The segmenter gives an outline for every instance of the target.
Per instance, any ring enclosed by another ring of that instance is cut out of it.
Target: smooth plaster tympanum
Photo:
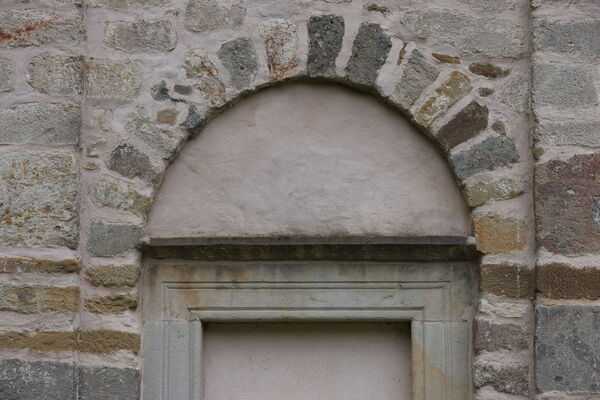
[[[438,235],[467,236],[470,231],[467,212],[456,184],[443,158],[429,141],[398,113],[371,96],[339,85],[296,83],[266,89],[244,100],[212,121],[200,134],[186,145],[166,174],[150,215],[147,232],[151,237],[196,236],[233,236],[388,235],[411,236]]]

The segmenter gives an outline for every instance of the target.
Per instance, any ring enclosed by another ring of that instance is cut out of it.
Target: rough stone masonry
[[[0,398],[9,400],[50,399],[140,399],[140,245],[149,208],[166,168],[186,142],[225,107],[263,87],[289,79],[325,79],[356,87],[384,100],[410,120],[444,153],[471,210],[474,237],[482,255],[473,346],[473,398],[484,400],[559,399],[579,400],[600,398],[600,106],[600,3],[593,0],[304,0],[2,0],[0,12]]]

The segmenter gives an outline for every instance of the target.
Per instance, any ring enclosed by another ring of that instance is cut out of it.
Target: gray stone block
[[[574,145],[592,148],[600,148],[600,121],[563,120],[559,121],[543,121],[536,127],[536,140],[540,142],[556,145]]]
[[[236,89],[241,90],[248,88],[252,83],[257,73],[258,63],[256,53],[253,42],[250,38],[243,37],[224,43],[218,51],[219,58],[229,73],[230,82]]]
[[[81,109],[79,105],[67,104],[37,103],[26,103],[17,105],[9,109],[0,110],[0,144],[33,144],[56,145],[74,145],[78,143],[81,126]]]
[[[475,145],[469,149],[455,156],[452,160],[452,164],[456,174],[459,179],[463,180],[473,175],[481,172],[488,171],[501,167],[505,167],[517,162],[519,158],[515,145],[512,140],[504,136],[499,137],[493,137]]]
[[[138,245],[142,235],[142,229],[140,226],[128,224],[110,223],[99,220],[93,220],[90,225],[87,249],[92,256],[103,257],[108,257],[122,254],[134,248]]]
[[[168,21],[156,21],[154,22],[142,20],[140,21],[113,21],[107,22],[105,34],[104,44],[111,48],[128,52],[167,52],[174,49],[177,43],[177,33],[175,27]]]
[[[367,86],[372,86],[375,84],[379,70],[385,62],[392,45],[390,37],[384,33],[382,29],[378,24],[368,23],[363,23],[360,27],[352,47],[352,54],[345,69],[347,79],[355,84]]]
[[[12,63],[9,59],[5,58],[0,58],[0,93],[10,92],[14,90],[14,73],[12,69]]]
[[[216,0],[190,0],[187,5],[184,22],[186,28],[193,31],[200,32],[211,31],[225,29],[234,29],[243,23],[246,12],[243,0],[230,0],[226,1]]]
[[[529,381],[529,366],[523,365],[505,360],[500,360],[497,362],[476,362],[473,369],[473,375],[474,387],[479,388],[489,386],[493,388],[497,391],[514,395],[519,395],[524,396],[528,395],[530,390]]]
[[[155,166],[147,155],[128,143],[123,143],[117,145],[111,152],[106,162],[108,168],[128,178],[134,178],[138,177],[156,184],[160,177],[160,170]]]
[[[83,42],[85,38],[85,33],[80,15],[69,15],[61,14],[45,10],[10,10],[0,12],[0,32],[2,32],[2,40],[0,40],[0,47],[13,47],[36,46],[48,44],[71,46],[75,46]]]
[[[138,215],[144,216],[150,206],[151,198],[140,193],[136,190],[135,185],[112,178],[106,178],[95,184],[91,194],[93,201],[102,206],[109,207],[114,209],[131,213]]]
[[[336,60],[342,47],[345,28],[344,18],[333,15],[321,15],[319,16],[313,16],[310,18],[307,26],[309,38],[309,49],[307,63],[307,71],[309,76],[314,77],[331,77],[335,76]]]
[[[139,94],[142,83],[142,71],[138,64],[132,61],[115,61],[99,59],[89,59],[86,64],[86,82],[85,87],[87,96],[104,99],[130,100],[134,98]]]
[[[392,96],[393,101],[399,104],[402,108],[407,109],[414,103],[423,90],[434,82],[439,73],[438,69],[427,61],[421,52],[414,50],[406,60],[400,81],[396,85],[395,90]]]
[[[44,53],[35,56],[27,68],[27,81],[36,91],[47,94],[58,95],[77,95],[82,93],[83,88],[85,60],[83,56],[52,55],[48,53]]]
[[[571,55],[581,55],[593,57],[600,57],[600,37],[598,33],[600,30],[600,19],[595,19],[568,21],[557,21],[542,19],[534,20],[533,33],[534,44],[537,51],[556,53]],[[569,5],[574,1],[570,0]],[[563,0],[563,5],[567,1]]]
[[[140,376],[139,371],[125,368],[97,367],[80,367],[79,371],[78,392],[78,400],[139,400],[140,396]]]
[[[47,362],[30,362],[13,359],[0,360],[0,398],[4,400],[76,400],[76,379],[77,375],[75,366],[69,363]]]
[[[580,107],[596,105],[598,100],[594,84],[594,71],[595,67],[588,65],[580,65],[553,63],[534,63],[533,68],[533,101],[535,106],[553,106],[559,108]]]
[[[558,305],[554,306],[537,306],[536,349],[536,381],[539,390],[547,391],[554,390],[573,392],[600,392],[600,307],[596,306],[570,305]]]

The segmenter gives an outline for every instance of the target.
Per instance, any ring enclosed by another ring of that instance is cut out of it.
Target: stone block
[[[51,55],[48,53],[43,53],[34,57],[27,68],[27,82],[37,91],[45,94],[58,95],[77,95],[81,94],[83,90],[84,72],[85,64],[83,56]]]
[[[451,161],[455,172],[458,178],[462,180],[479,173],[493,170],[497,168],[510,166],[511,164],[516,163],[519,159],[515,144],[508,138],[504,136],[488,138],[487,139],[473,146],[469,149],[453,157]]]
[[[248,89],[253,82],[257,73],[258,65],[257,57],[253,42],[250,38],[243,37],[224,43],[218,51],[218,56],[221,61],[229,73],[229,79],[232,86],[239,90]]]
[[[211,106],[219,107],[223,105],[227,102],[227,98],[225,86],[221,80],[217,69],[213,63],[201,50],[192,50],[186,54],[185,59],[184,68],[186,72],[186,76],[194,83],[194,87],[202,93],[209,101]]]
[[[275,80],[280,80],[294,76],[297,63],[298,42],[297,25],[290,20],[286,19],[277,19],[268,21],[261,25],[260,30],[262,36],[264,40],[268,66],[271,78]]]
[[[501,103],[514,110],[522,113],[529,112],[530,108],[530,77],[529,73],[515,73],[502,83],[502,84],[497,90],[497,98]]]
[[[334,77],[336,74],[336,60],[342,47],[343,39],[345,31],[345,24],[344,20],[341,16],[331,15],[320,15],[318,16],[311,16],[308,23],[309,46],[307,64],[307,72],[310,77]]]
[[[163,6],[168,5],[170,0],[94,0],[97,6],[100,6],[116,10],[129,9],[144,8],[159,7]]]
[[[125,129],[129,135],[144,143],[161,157],[166,160],[170,160],[174,158],[179,147],[185,138],[184,132],[177,129],[169,130],[160,128],[146,119],[140,118],[136,118],[125,124]]]
[[[139,400],[140,396],[140,374],[137,370],[125,368],[97,367],[91,367],[83,366],[79,368],[78,385],[78,400]]]
[[[27,350],[33,352],[72,352],[77,350],[77,332],[69,331],[37,331],[31,335],[24,332],[6,332],[0,334],[0,349],[7,350]]]
[[[429,10],[416,10],[407,12],[401,19],[401,23],[409,29],[420,38],[430,38],[440,43],[445,44],[472,54],[479,54],[490,57],[503,57],[516,58],[523,54],[525,46],[525,28],[521,25],[509,20],[490,18],[479,18],[449,10],[431,9]]]
[[[588,155],[577,155],[565,160],[553,160],[537,166],[535,173],[536,226],[538,243],[553,253],[569,255],[575,255],[600,251],[600,217],[598,213],[598,196],[600,192],[600,154],[590,154]]]
[[[533,63],[533,101],[535,106],[553,106],[557,108],[582,107],[597,105],[598,99],[594,84],[594,67],[589,65],[579,65],[555,63]]]
[[[600,392],[600,336],[597,332],[600,328],[600,307],[596,306],[572,305],[557,305],[553,306],[537,306],[536,331],[536,381],[538,389],[544,391],[552,390],[574,392]]]
[[[108,168],[128,178],[135,178],[137,177],[155,184],[159,181],[161,173],[158,167],[154,165],[148,156],[135,147],[127,143],[123,143],[117,145],[111,152],[106,162]]]
[[[86,82],[85,87],[87,96],[104,99],[130,100],[138,96],[142,83],[142,70],[134,61],[112,61],[93,58],[87,61],[86,72]]]
[[[128,310],[133,310],[137,309],[138,303],[137,294],[112,294],[114,295],[102,296],[97,296],[85,299],[84,306],[87,311],[98,314],[117,314],[122,313]]]
[[[596,300],[600,299],[600,270],[596,267],[576,267],[561,263],[550,263],[548,264],[538,265],[536,271],[536,288],[541,295],[547,298],[560,299],[583,299]]]
[[[533,24],[533,39],[536,50],[542,52],[565,54],[570,56],[575,55],[598,57],[600,56],[600,38],[597,34],[600,29],[600,19],[579,19],[566,21],[542,19],[536,19]],[[598,4],[592,0],[588,0],[588,4]]]
[[[113,179],[105,179],[95,184],[91,194],[92,200],[99,205],[112,208],[116,210],[123,211],[142,216],[145,216],[151,202],[151,198],[141,194],[136,190],[134,185],[126,182]]]
[[[24,314],[47,313],[53,312],[70,313],[78,311],[79,307],[79,288],[74,286],[64,288],[51,286],[17,286],[0,284],[0,310],[5,311],[10,311]]]
[[[425,103],[416,114],[415,118],[418,123],[424,126],[429,126],[439,117],[443,114],[460,99],[472,89],[469,78],[464,74],[455,70],[436,90],[436,94],[425,102]]]
[[[365,86],[374,87],[379,70],[385,62],[392,45],[390,37],[386,34],[378,24],[370,23],[363,23],[360,27],[353,43],[351,56],[345,68],[347,79],[354,84]]]
[[[78,163],[76,155],[63,153],[13,153],[0,154],[0,223],[0,245],[9,246],[44,246],[49,247],[58,246],[77,247],[78,194]]]
[[[14,74],[13,69],[12,63],[9,59],[5,58],[0,58],[0,93],[12,92],[15,88]]]
[[[514,198],[524,192],[524,181],[507,178],[503,178],[496,181],[482,182],[467,186],[463,191],[464,197],[469,207],[476,207],[484,204],[492,200],[501,200]]]
[[[85,33],[82,22],[81,17],[77,15],[66,15],[44,10],[33,10],[14,10],[0,11],[0,47],[13,47],[36,46],[48,44],[70,46],[75,46],[81,43],[85,40]]]
[[[138,267],[135,265],[103,265],[101,266],[93,267],[87,270],[85,276],[87,281],[92,285],[97,287],[101,286],[108,287],[134,287],[138,281],[140,272]]]
[[[12,359],[0,360],[0,397],[4,400],[77,400],[77,372],[75,364],[44,361],[45,362],[35,362]]]
[[[0,144],[6,145],[11,144],[68,145],[74,145],[78,144],[81,127],[81,109],[79,105],[71,104],[31,103],[17,104],[10,109],[0,110]]]
[[[481,291],[500,296],[504,296],[516,298],[529,298],[533,296],[534,288],[534,275],[533,270],[523,266],[515,265],[483,264],[480,268],[480,287]]]
[[[535,133],[536,141],[553,145],[562,146],[567,146],[571,145],[592,148],[600,148],[600,135],[598,129],[600,125],[600,121],[580,120],[572,120],[564,119],[560,121],[551,121],[543,120],[537,125]]]
[[[81,269],[81,261],[73,259],[53,260],[35,258],[17,257],[2,257],[0,260],[0,273],[78,273]]]
[[[243,23],[246,12],[243,0],[189,0],[185,13],[184,25],[187,29],[198,32],[202,32],[226,29],[234,29]]]
[[[522,319],[527,316],[528,312],[531,308],[529,301],[523,301],[499,298],[492,298],[482,297],[480,301],[479,310],[479,314],[495,317],[518,319]]]
[[[515,395],[520,395],[524,396],[528,395],[530,390],[529,379],[529,367],[520,363],[510,360],[500,360],[496,362],[477,360],[474,364],[473,373],[474,387],[479,388],[489,386],[499,392]]]
[[[475,74],[483,76],[487,78],[494,79],[509,76],[510,70],[501,68],[502,67],[486,62],[478,62],[470,65],[469,67],[469,71]]]
[[[102,329],[104,330],[83,331],[79,331],[79,335],[78,350],[81,352],[95,354],[111,354],[120,351],[127,351],[138,354],[140,349],[140,335],[135,333]]]
[[[488,108],[479,104],[475,101],[473,101],[460,111],[435,134],[435,139],[442,147],[446,152],[458,145],[476,136],[484,130],[488,124]]]
[[[399,104],[403,109],[408,110],[417,99],[423,90],[433,83],[436,79],[439,73],[437,68],[426,60],[422,53],[417,50],[413,50],[410,55],[403,64],[403,69],[400,81],[396,84],[394,92],[391,98],[393,102]]]
[[[138,245],[142,235],[142,228],[137,225],[114,223],[110,223],[99,220],[93,220],[90,225],[89,234],[87,245],[87,249],[92,256],[103,257],[109,257],[119,255],[133,249]]]
[[[177,43],[178,39],[176,30],[172,23],[168,21],[152,21],[140,20],[138,21],[108,21],[106,25],[104,44],[110,48],[127,52],[144,52],[148,53],[161,52],[167,52],[173,50]]]
[[[527,228],[524,221],[513,218],[496,215],[486,215],[474,216],[473,221],[474,232],[477,242],[477,247],[481,252],[494,254],[520,250],[524,248],[527,241]]]
[[[459,0],[460,2],[469,6],[474,9],[485,12],[496,11],[514,10],[523,4],[517,0]]]
[[[531,338],[531,332],[522,324],[499,323],[479,318],[475,323],[475,331],[474,335],[475,341],[475,348],[478,352],[487,351],[491,352],[496,351],[521,351],[529,348],[529,342]]]

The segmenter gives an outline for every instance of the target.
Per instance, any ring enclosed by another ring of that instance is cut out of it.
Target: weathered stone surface
[[[477,62],[479,63],[474,63],[469,66],[469,69],[472,73],[483,76],[487,78],[493,79],[507,76],[510,72],[510,70],[501,68],[502,67],[486,62]]]
[[[85,38],[85,34],[80,16],[66,15],[44,10],[9,10],[0,12],[0,47],[8,47],[37,46],[46,44],[50,44],[70,46],[75,46],[83,42]]]
[[[86,75],[86,95],[90,97],[124,100],[129,100],[135,98],[139,94],[142,82],[142,73],[141,69],[135,62],[129,61],[114,61],[98,59],[92,59],[87,62]]]
[[[122,313],[128,310],[136,310],[138,305],[137,294],[113,294],[115,295],[101,296],[96,296],[91,298],[85,299],[84,306],[87,311],[99,314],[115,314]]]
[[[36,91],[47,94],[77,95],[82,93],[84,76],[84,66],[85,64],[83,56],[50,55],[49,53],[44,53],[35,56],[27,68],[27,81]]]
[[[600,121],[592,121],[570,120],[564,119],[560,121],[552,121],[542,120],[536,127],[536,140],[541,142],[559,146],[568,145],[573,145],[592,148],[600,148],[600,130],[599,132]]]
[[[159,7],[168,4],[169,0],[93,0],[96,5],[105,7],[117,10],[125,9],[138,8],[142,8]]]
[[[473,218],[474,231],[477,242],[477,248],[484,253],[501,253],[519,250],[523,249],[526,243],[527,230],[524,221],[508,217],[503,217],[499,215],[480,215]]]
[[[342,17],[334,15],[321,15],[319,16],[311,16],[308,23],[309,46],[309,50],[307,62],[307,72],[310,77],[334,77],[336,74],[336,60],[342,47],[343,40],[345,29],[345,23]]]
[[[127,143],[123,143],[116,146],[111,152],[106,162],[107,167],[112,170],[117,172],[126,177],[131,178],[138,177],[156,184],[159,181],[161,172],[152,162],[148,156],[133,146]]]
[[[598,99],[594,86],[594,69],[596,68],[589,65],[579,65],[552,63],[533,63],[533,101],[536,106],[545,106],[550,105],[559,108],[590,106],[597,104]]]
[[[471,207],[476,207],[486,203],[491,200],[502,200],[516,197],[524,191],[524,184],[522,181],[508,178],[504,178],[496,181],[481,182],[465,188],[463,192],[468,205]]]
[[[108,179],[104,179],[96,184],[91,192],[92,198],[97,204],[119,210],[143,216],[145,215],[150,205],[151,198],[141,194],[136,190],[134,185],[126,182],[117,180],[112,178]]]
[[[93,220],[90,226],[87,247],[89,252],[92,256],[103,257],[108,257],[122,254],[136,247],[141,239],[142,233],[142,228],[136,225],[113,223],[109,223],[98,220]]]
[[[68,363],[48,362],[32,362],[13,359],[7,360],[0,360],[0,397],[4,400],[76,400],[76,390],[77,374],[76,367],[72,364]]]
[[[550,251],[559,254],[573,255],[600,251],[600,228],[598,221],[594,220],[594,211],[600,190],[600,153],[590,155],[577,155],[565,160],[553,160],[537,166],[535,173],[536,224],[538,243]]]
[[[224,29],[234,29],[243,23],[246,12],[243,0],[190,0],[187,5],[184,22],[185,27],[193,31],[200,32],[210,31]]]
[[[486,128],[488,123],[488,108],[479,104],[474,100],[462,110],[439,130],[435,135],[437,141],[445,151],[449,151],[456,146],[476,136]]]
[[[475,347],[478,352],[485,351],[503,351],[501,350],[518,351],[525,350],[529,348],[528,342],[532,334],[522,325],[503,323],[497,323],[479,318],[475,324]]]
[[[165,109],[158,111],[156,115],[156,121],[162,124],[172,125],[172,126],[176,124],[179,113],[176,109]]]
[[[533,36],[535,48],[539,51],[554,53],[573,55],[573,54],[587,56],[596,57],[600,57],[600,38],[597,34],[600,29],[600,19],[581,19],[573,21],[565,21],[541,19],[535,19],[533,29]]]
[[[126,123],[125,130],[132,136],[144,143],[164,159],[169,160],[174,157],[179,147],[185,138],[184,133],[179,129],[169,130],[160,128],[146,119],[140,118],[136,118]]]
[[[0,334],[0,349],[5,349],[9,350],[16,349],[26,349],[33,352],[56,352],[75,351],[77,348],[77,333],[72,331],[41,331],[30,335],[23,332],[7,332]]]
[[[20,257],[4,257],[0,259],[0,273],[78,273],[81,269],[81,261],[73,259],[54,260]]]
[[[600,336],[597,332],[600,328],[600,306],[559,305],[555,306],[537,306],[536,333],[536,382],[539,390],[557,390],[573,392],[600,392]]]
[[[411,53],[403,65],[404,69],[400,80],[396,85],[394,92],[392,96],[392,100],[406,110],[415,102],[423,90],[434,82],[439,73],[438,69],[427,61],[421,52],[415,49]]]
[[[436,95],[425,102],[418,112],[415,118],[417,122],[424,126],[428,126],[449,109],[454,104],[472,89],[469,78],[464,74],[454,70],[441,86],[436,89]]]
[[[0,284],[0,310],[5,311],[11,311],[26,314],[56,312],[70,313],[78,311],[79,305],[79,288],[74,286],[64,288],[49,286],[13,286],[4,284]]]
[[[77,245],[78,186],[77,173],[78,168],[76,155],[61,153],[12,153],[0,154],[0,244],[6,246],[65,246],[73,248]]]
[[[504,296],[518,298],[529,298],[533,296],[534,288],[534,284],[533,271],[529,268],[517,265],[482,264],[480,268],[480,289],[485,292],[500,296]]]
[[[140,336],[134,333],[110,330],[94,330],[92,331],[79,331],[79,337],[78,350],[85,353],[100,354],[110,354],[123,350],[138,354],[140,347]]]
[[[186,72],[186,76],[194,83],[194,87],[199,90],[202,94],[206,96],[212,106],[223,106],[227,101],[225,86],[219,77],[218,70],[206,55],[200,50],[192,50],[186,54],[184,68]]]
[[[170,21],[152,21],[140,20],[138,21],[110,21],[106,23],[106,28],[104,42],[105,45],[111,48],[128,52],[167,52],[174,49],[178,40],[176,29]]]
[[[139,400],[140,396],[140,374],[137,370],[125,368],[97,367],[91,367],[81,366],[79,372],[78,379],[78,400]]]
[[[523,365],[514,362],[510,363],[505,361],[494,363],[479,360],[474,363],[473,378],[475,387],[478,388],[489,386],[500,392],[516,395],[528,395],[530,390],[528,378],[529,376],[529,366]]]
[[[247,89],[252,83],[257,73],[258,63],[256,53],[253,42],[250,38],[243,37],[224,43],[218,51],[219,58],[229,73],[230,82],[236,89],[240,90]]]
[[[492,57],[507,57],[516,58],[524,52],[524,27],[511,21],[492,18],[478,18],[448,10],[417,10],[407,12],[400,21],[408,28],[421,38],[433,38],[441,43],[446,44],[472,54],[480,54]]]
[[[277,19],[268,21],[261,25],[260,30],[264,41],[266,52],[269,71],[272,79],[277,80],[288,78],[294,76],[297,63],[298,42],[297,25],[290,20],[286,19]]]
[[[546,298],[563,299],[586,299],[595,300],[600,299],[600,269],[593,267],[576,267],[561,263],[550,263],[537,266],[536,283],[536,287],[540,294]]]
[[[0,58],[0,93],[12,92],[14,89],[15,80],[14,82],[14,73],[12,67],[12,63],[9,59],[5,58]]]
[[[108,287],[133,287],[136,285],[139,278],[139,268],[135,265],[104,265],[91,268],[86,271],[86,280],[92,285],[97,287],[101,286]]]
[[[355,84],[367,86],[372,86],[375,84],[379,70],[384,63],[392,46],[391,40],[389,36],[383,32],[382,28],[378,24],[368,23],[362,23],[352,45],[352,54],[345,69],[346,73],[346,78]]]
[[[0,110],[0,144],[32,144],[55,145],[74,145],[78,143],[81,126],[81,109],[79,105],[71,104],[31,103],[17,104],[10,109]]]
[[[462,180],[481,172],[493,170],[500,167],[507,167],[519,160],[519,156],[517,152],[515,144],[508,138],[504,136],[488,138],[482,142],[475,145],[469,149],[455,156],[452,160],[452,164],[457,177]]]

